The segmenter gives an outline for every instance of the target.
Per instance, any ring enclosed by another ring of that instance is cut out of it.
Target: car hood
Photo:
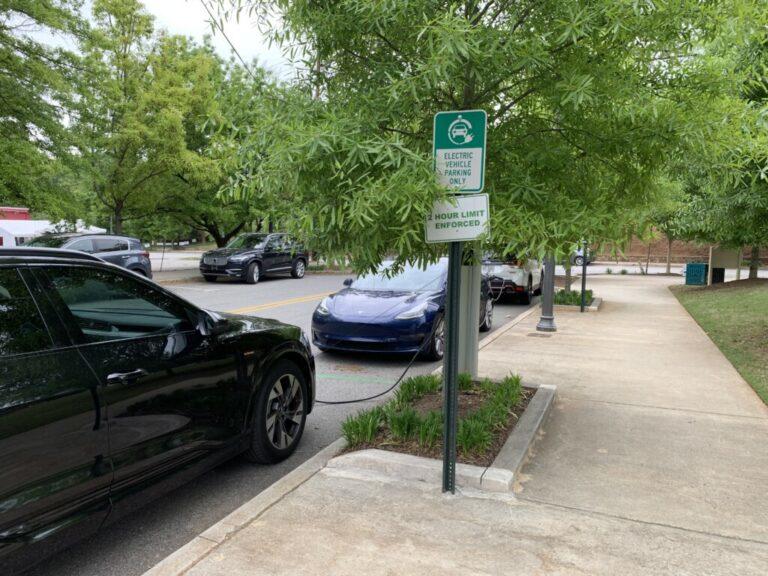
[[[418,292],[394,291],[363,291],[349,288],[329,296],[327,303],[329,313],[337,318],[352,321],[368,321],[372,320],[383,321],[394,318],[398,315],[428,300],[438,302],[442,295],[442,291]]]
[[[213,250],[204,253],[203,256],[226,257],[237,255],[262,252],[262,249],[258,248],[240,248],[236,249],[232,248],[222,248]]]

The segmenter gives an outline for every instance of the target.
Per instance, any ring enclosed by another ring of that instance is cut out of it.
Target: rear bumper
[[[524,293],[526,289],[524,286],[519,285],[514,282],[509,280],[493,279],[489,284],[491,293],[494,298],[498,298],[501,296],[509,296],[518,295]]]

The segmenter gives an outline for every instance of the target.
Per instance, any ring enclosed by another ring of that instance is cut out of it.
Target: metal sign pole
[[[587,247],[587,243],[585,240],[583,244],[582,257],[582,267],[581,290],[581,307],[580,312],[584,313],[586,305],[586,281],[588,260]]]
[[[461,262],[463,242],[450,242],[449,247],[449,263],[446,302],[446,345],[443,369],[444,421],[443,480],[442,488],[443,492],[455,493],[456,459],[456,440],[458,401],[459,322]]]

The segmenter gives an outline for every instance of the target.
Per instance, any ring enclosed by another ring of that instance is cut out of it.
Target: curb
[[[598,297],[594,297],[591,304],[585,307],[585,311],[590,312],[598,312],[602,304],[604,299]],[[560,311],[562,312],[575,311],[581,308],[577,305],[569,305],[555,304],[553,307],[555,311]]]
[[[511,320],[501,328],[482,340],[479,344],[478,349],[481,350],[493,342],[515,326],[531,315],[537,310],[539,309],[540,305],[535,305]]]
[[[557,385],[540,385],[514,429],[502,447],[491,466],[492,469],[499,469],[511,472],[513,479],[517,479],[521,470],[528,458],[539,434],[550,413],[556,395]]]
[[[193,567],[229,538],[254,521],[266,511],[317,473],[335,456],[347,446],[345,438],[339,438],[234,511],[145,572],[143,576],[180,576]]]

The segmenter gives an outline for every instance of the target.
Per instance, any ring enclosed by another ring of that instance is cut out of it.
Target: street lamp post
[[[554,318],[554,283],[555,261],[554,256],[550,254],[545,257],[544,264],[545,268],[544,273],[544,280],[542,288],[542,310],[540,319],[537,325],[537,330],[545,332],[554,332],[557,330]]]

